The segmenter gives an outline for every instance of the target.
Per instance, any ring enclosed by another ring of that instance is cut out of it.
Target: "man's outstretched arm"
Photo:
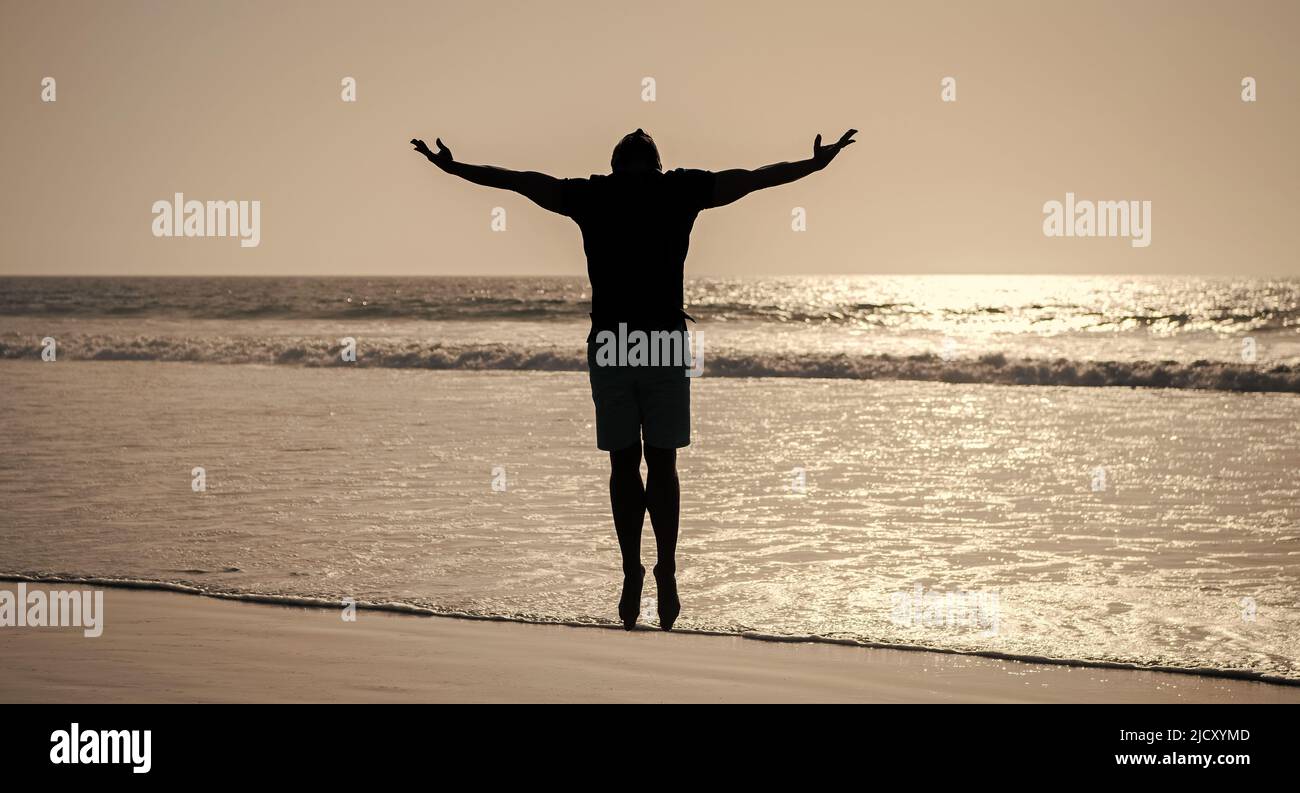
[[[537,172],[519,172],[493,166],[475,165],[454,161],[452,154],[439,138],[435,140],[438,151],[432,153],[422,139],[411,139],[414,149],[443,171],[480,185],[513,191],[522,194],[543,208],[562,214],[561,179]]]
[[[827,166],[842,149],[855,142],[852,137],[858,131],[850,129],[835,143],[823,146],[820,133],[815,137],[813,156],[807,160],[778,163],[753,170],[735,169],[717,172],[716,176],[712,206],[721,206],[731,203],[754,191],[793,182]]]

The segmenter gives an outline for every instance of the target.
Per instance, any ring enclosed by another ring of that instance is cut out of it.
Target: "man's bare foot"
[[[661,630],[670,631],[679,615],[681,608],[675,577],[675,573],[661,573],[657,564],[654,571],[657,586],[658,612]]]
[[[619,616],[623,623],[625,630],[630,631],[634,629],[641,607],[641,595],[643,587],[645,570],[642,565],[639,574],[625,575],[618,610]]]

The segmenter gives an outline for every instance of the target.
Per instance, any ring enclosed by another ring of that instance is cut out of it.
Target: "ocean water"
[[[1300,279],[1247,279],[985,276],[858,276],[688,281],[686,301],[705,342],[705,364],[711,376],[768,376],[1094,386],[1117,385],[1255,391],[1300,392]],[[339,366],[339,338],[358,338],[364,352],[356,363],[363,367],[582,371],[589,298],[582,278],[113,278],[0,278],[0,358],[35,358],[45,337],[56,338],[64,358]]]
[[[690,282],[687,293],[705,343],[705,376],[694,383],[694,444],[682,453],[681,628],[1216,672],[1300,682],[1300,401],[1297,397],[1297,281],[982,277],[862,277]],[[0,502],[0,574],[40,578],[138,581],[227,596],[338,603],[346,596],[376,607],[542,621],[613,624],[618,593],[618,552],[608,514],[606,457],[597,451],[582,356],[586,307],[582,281],[561,279],[8,279],[0,279]],[[338,362],[339,338],[358,339],[358,363]],[[40,361],[43,338],[56,339],[57,360]],[[191,489],[194,467],[205,468],[207,491]],[[645,559],[654,553],[647,521]]]

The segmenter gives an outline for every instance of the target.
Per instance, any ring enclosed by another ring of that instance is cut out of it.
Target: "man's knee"
[[[644,450],[648,471],[652,475],[656,473],[669,474],[675,474],[675,467],[676,449],[665,449],[646,445]]]
[[[641,446],[639,442],[637,444],[618,450],[610,452],[611,469],[614,474],[626,474],[634,471],[639,477],[641,458]]]

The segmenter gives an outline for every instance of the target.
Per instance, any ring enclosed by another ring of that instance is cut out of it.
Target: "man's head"
[[[623,137],[613,150],[611,166],[614,173],[631,173],[657,171],[663,171],[657,146],[649,134],[639,128]]]

